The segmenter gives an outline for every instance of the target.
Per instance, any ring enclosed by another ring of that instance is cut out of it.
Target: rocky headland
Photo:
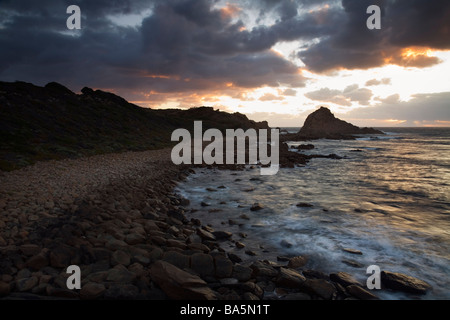
[[[304,268],[307,256],[281,256],[275,261],[260,260],[255,256],[248,260],[227,250],[230,246],[245,247],[245,239],[231,232],[215,230],[198,219],[188,219],[185,213],[190,201],[174,193],[174,187],[197,169],[190,166],[175,166],[170,159],[171,148],[162,149],[168,130],[193,119],[205,120],[209,126],[266,127],[268,123],[254,123],[238,114],[222,115],[208,107],[185,111],[170,110],[159,113],[143,110],[112,94],[85,89],[80,96],[57,84],[49,84],[45,89],[22,83],[10,84],[2,83],[0,100],[5,128],[2,132],[2,158],[8,165],[22,158],[21,169],[8,172],[0,171],[0,299],[151,299],[209,299],[242,300],[276,299],[283,300],[336,299],[377,299],[376,295],[348,273],[339,272],[328,274]],[[425,282],[403,275],[385,271],[382,275],[383,287],[422,295],[431,288]],[[286,144],[281,146],[281,167],[290,167],[307,162],[309,157],[288,151]],[[67,269],[71,264],[81,267],[81,290],[68,290],[66,282],[69,276]],[[126,152],[127,141],[140,138],[144,147],[152,146],[158,150]],[[156,138],[152,141],[146,136],[147,122],[160,123],[151,129]],[[92,149],[94,156],[82,152],[90,145]],[[111,148],[96,150],[104,142]],[[127,139],[113,138],[124,133]],[[249,210],[258,210],[259,206],[255,204]],[[63,114],[73,116],[63,121]],[[92,122],[86,116],[97,119]],[[59,160],[47,160],[53,156]],[[96,124],[93,128],[83,127]]]
[[[354,139],[356,135],[362,135],[366,134],[379,135],[384,134],[383,132],[372,128],[360,128],[352,124],[335,117],[328,108],[320,107],[319,109],[309,115],[305,121],[303,126],[297,134],[287,134],[282,136],[284,141],[302,141],[306,140],[329,139],[337,140]]]

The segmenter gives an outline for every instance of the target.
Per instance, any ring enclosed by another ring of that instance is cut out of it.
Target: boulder
[[[215,272],[216,277],[219,278],[227,278],[231,276],[233,269],[233,264],[231,260],[226,257],[221,255],[218,255],[214,257]]]
[[[429,290],[433,287],[424,281],[405,274],[389,272],[390,271],[381,271],[381,281],[384,286],[389,289],[401,291],[409,293],[418,294],[426,294],[428,290]]]
[[[351,285],[346,287],[346,290],[349,294],[358,299],[365,300],[375,300],[379,299],[377,296],[361,287],[356,285]]]
[[[239,264],[235,264],[233,267],[232,277],[242,282],[245,282],[251,279],[251,278],[253,271],[250,267],[247,267]]]
[[[357,255],[361,255],[363,254],[360,250],[349,248],[343,248],[343,251],[353,254]]]
[[[136,279],[136,275],[129,271],[122,265],[118,265],[112,269],[108,271],[106,280],[109,281],[117,283],[128,283],[132,282]]]
[[[273,267],[263,262],[259,261],[255,261],[250,267],[253,271],[253,275],[256,277],[263,277],[272,278],[278,275],[278,271]]]
[[[287,266],[289,267],[287,268],[295,268],[293,269],[304,267],[306,264],[308,260],[308,258],[304,256],[299,256],[291,258],[290,258]]]
[[[30,291],[32,289],[37,285],[38,285],[39,280],[38,279],[36,276],[32,276],[34,277],[24,278],[17,281],[16,282],[16,287],[17,291],[22,292]]]
[[[361,283],[352,276],[350,274],[343,272],[337,272],[339,273],[334,273],[330,274],[330,279],[335,282],[340,284],[345,287],[349,286],[350,285],[355,285],[362,286]]]
[[[84,300],[93,300],[101,298],[104,293],[105,293],[106,289],[104,285],[100,283],[99,283],[90,282],[82,286],[80,293],[80,298]]]
[[[203,239],[201,240],[214,241],[216,240],[216,237],[210,232],[200,228],[197,228],[197,235],[198,235]]]
[[[278,286],[288,288],[300,288],[302,285],[306,280],[306,278],[295,270],[284,268],[280,268],[279,273],[275,281]]]
[[[200,253],[196,253],[192,255],[191,256],[191,266],[190,264],[191,269],[197,273],[202,277],[207,276],[213,276],[215,271],[214,264],[214,260],[212,256],[208,254]]]
[[[122,265],[127,266],[130,264],[131,258],[129,254],[121,250],[116,250],[111,256],[111,263],[113,266],[121,264]]]
[[[151,278],[164,292],[169,298],[177,300],[214,300],[217,298],[216,293],[209,288],[206,282],[199,277],[182,270],[167,262],[160,260],[151,265],[149,272]]]
[[[263,209],[265,207],[259,203],[255,203],[251,206],[250,210],[253,211],[258,211]]]
[[[304,291],[310,294],[318,296],[326,300],[331,300],[336,291],[336,288],[330,282],[323,279],[307,279],[302,285],[302,291]]]
[[[190,256],[181,253],[176,251],[168,251],[163,253],[162,260],[163,260],[176,266],[182,269],[189,268],[190,264]]]
[[[211,234],[213,234],[217,240],[223,240],[230,239],[232,237],[232,233],[227,231],[215,231]]]
[[[71,260],[75,253],[73,249],[73,248],[63,245],[62,245],[50,250],[50,264],[52,267],[59,268],[66,268],[71,265]]]
[[[37,271],[40,270],[45,267],[48,266],[49,262],[47,257],[43,254],[37,254],[32,257],[26,262],[26,266],[29,268]]]

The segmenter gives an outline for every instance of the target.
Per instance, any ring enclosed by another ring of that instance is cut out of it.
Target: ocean
[[[382,299],[450,299],[450,128],[379,128],[387,134],[378,136],[360,136],[355,140],[344,141],[334,140],[319,140],[308,142],[289,142],[290,146],[308,143],[314,144],[316,149],[303,151],[310,154],[336,154],[344,158],[340,160],[315,158],[305,166],[289,169],[284,167],[274,176],[259,176],[259,170],[248,167],[243,171],[211,170],[199,169],[177,188],[178,193],[190,200],[188,218],[198,218],[215,229],[234,232],[233,238],[245,244],[245,249],[238,249],[231,243],[224,243],[224,249],[232,251],[245,259],[269,259],[275,261],[279,255],[301,255],[309,258],[305,268],[318,270],[328,273],[346,271],[365,284],[367,277],[366,270],[369,265],[378,265],[381,270],[404,273],[428,282],[433,288],[426,296],[417,296],[383,290],[375,292]],[[249,210],[254,203],[260,203],[264,208],[258,212]],[[354,254],[343,249],[359,250],[362,254]],[[253,251],[257,256],[246,255],[247,249]]]

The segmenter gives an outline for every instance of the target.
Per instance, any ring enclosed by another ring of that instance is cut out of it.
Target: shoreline
[[[7,299],[142,299],[152,300],[171,299],[189,300],[193,299],[250,300],[268,299],[291,300],[330,299],[377,299],[350,275],[340,272],[328,275],[312,270],[303,270],[304,260],[300,257],[286,257],[281,261],[242,261],[221,245],[231,240],[236,241],[238,237],[230,233],[213,230],[197,219],[189,221],[185,215],[185,207],[189,202],[173,193],[176,185],[194,171],[190,166],[177,167],[170,162],[170,149],[95,156],[83,159],[42,162],[30,167],[0,175],[0,209],[2,213],[0,217],[0,297]],[[73,263],[81,268],[81,290],[68,290],[66,268]]]

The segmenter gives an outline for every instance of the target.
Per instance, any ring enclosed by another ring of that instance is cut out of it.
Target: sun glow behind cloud
[[[367,3],[362,0],[290,0],[266,1],[234,0],[200,1],[180,0],[163,1],[155,0],[117,1],[108,6],[98,2],[80,0],[85,23],[81,32],[69,33],[58,27],[65,22],[61,14],[61,4],[50,5],[24,0],[29,6],[21,6],[13,1],[5,1],[0,10],[0,44],[5,50],[0,50],[0,76],[3,81],[21,80],[43,85],[51,81],[58,81],[75,91],[86,86],[112,91],[142,106],[156,108],[185,108],[208,105],[225,110],[246,113],[249,117],[269,115],[271,125],[286,124],[291,116],[292,125],[300,125],[303,117],[320,105],[326,105],[335,112],[363,122],[381,121],[398,125],[428,125],[433,120],[439,125],[450,120],[443,107],[450,87],[450,47],[448,35],[450,5],[442,1],[414,2],[414,11],[408,1],[384,1],[383,30],[368,31],[365,24]],[[408,102],[416,109],[421,109],[419,103],[438,103],[438,113],[431,104],[428,112],[409,112]],[[399,108],[404,112],[383,113],[382,119],[373,112],[387,109],[395,111]],[[364,115],[364,110],[372,110],[370,115]],[[415,118],[408,117],[408,113],[415,113]]]

